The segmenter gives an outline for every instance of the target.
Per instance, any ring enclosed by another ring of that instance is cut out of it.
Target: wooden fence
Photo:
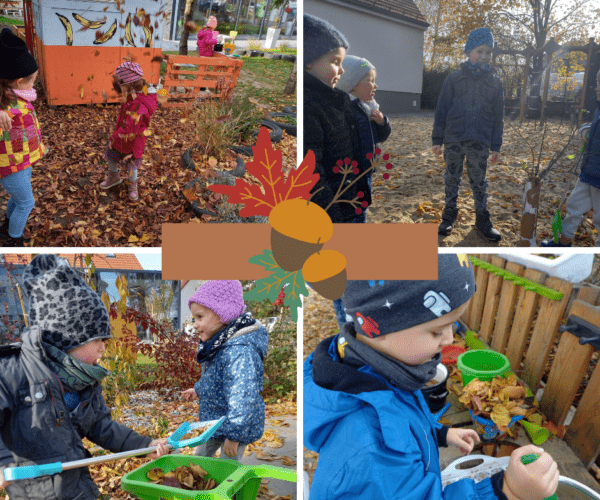
[[[240,58],[230,57],[215,53],[212,57],[189,56],[175,55],[168,55],[166,72],[164,76],[163,88],[168,89],[168,101],[164,104],[169,107],[187,107],[190,103],[177,103],[174,99],[194,99],[204,95],[201,89],[206,89],[212,98],[225,99],[233,93],[243,62]],[[177,91],[183,86],[184,92]]]
[[[554,277],[547,277],[545,273],[508,261],[493,255],[475,255],[473,256],[498,268],[562,293],[560,301],[545,297],[526,284],[517,284],[518,279],[507,279],[500,273],[486,270],[480,266],[474,265],[477,290],[467,310],[461,319],[496,351],[505,354],[510,361],[512,370],[525,381],[534,394],[540,389],[554,344],[558,343],[539,405],[540,410],[556,425],[563,424],[581,384],[589,368],[595,349],[589,345],[580,345],[578,337],[566,331],[561,333],[559,327],[565,324],[569,316],[576,316],[593,325],[600,326],[600,288],[592,285],[575,285]],[[598,362],[578,403],[575,414],[567,429],[564,439],[589,469],[600,453],[600,362]]]

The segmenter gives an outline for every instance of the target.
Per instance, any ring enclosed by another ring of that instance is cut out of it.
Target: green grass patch
[[[23,19],[13,18],[2,16],[0,16],[0,24],[20,25],[24,25],[24,21]]]
[[[138,353],[136,361],[136,367],[139,368],[155,368],[157,365],[156,361],[153,359],[144,355]]]

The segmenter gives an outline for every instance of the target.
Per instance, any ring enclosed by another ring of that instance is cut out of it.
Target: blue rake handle
[[[37,465],[32,465],[17,467],[8,467],[3,470],[5,481],[11,481],[34,478],[39,476],[55,474],[67,470],[121,459],[139,455],[143,455],[154,452],[157,448],[157,446],[150,447],[81,460],[62,463],[60,462]],[[167,447],[171,449],[176,449],[189,446],[194,446],[205,443],[218,429],[225,420],[225,416],[217,420],[193,423],[185,422],[167,439]],[[202,427],[206,427],[208,424],[211,427],[199,436],[182,441],[179,439],[192,430]]]

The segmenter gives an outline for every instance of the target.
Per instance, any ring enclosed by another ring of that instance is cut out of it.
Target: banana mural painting
[[[154,47],[153,38],[154,27],[150,23],[150,16],[142,9],[138,9],[133,16],[131,12],[129,13],[124,27],[125,31],[124,40],[133,47],[141,46],[149,48]],[[106,22],[106,17],[102,20],[90,20],[77,13],[72,13],[73,18],[83,27],[80,31],[90,29],[95,29],[99,30]],[[117,32],[118,24],[116,18],[109,29],[105,32],[97,31],[94,39],[93,44],[97,45],[104,44],[114,37]],[[66,35],[66,45],[72,46],[74,39],[74,31],[70,20],[65,16],[59,13],[55,13],[64,27]],[[139,26],[144,31],[143,45],[138,45],[135,43],[132,25]],[[123,44],[123,37],[120,42]]]

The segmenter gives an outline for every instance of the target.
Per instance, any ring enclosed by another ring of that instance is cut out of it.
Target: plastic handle
[[[535,461],[539,458],[539,455],[535,454],[529,454],[531,455],[526,455],[522,457],[521,458],[522,464],[527,465]],[[546,500],[558,500],[558,499],[555,493],[553,495],[547,498]]]
[[[12,481],[33,478],[43,475],[50,475],[62,472],[62,464],[61,462],[47,464],[16,467],[8,467],[3,470],[5,481]]]

